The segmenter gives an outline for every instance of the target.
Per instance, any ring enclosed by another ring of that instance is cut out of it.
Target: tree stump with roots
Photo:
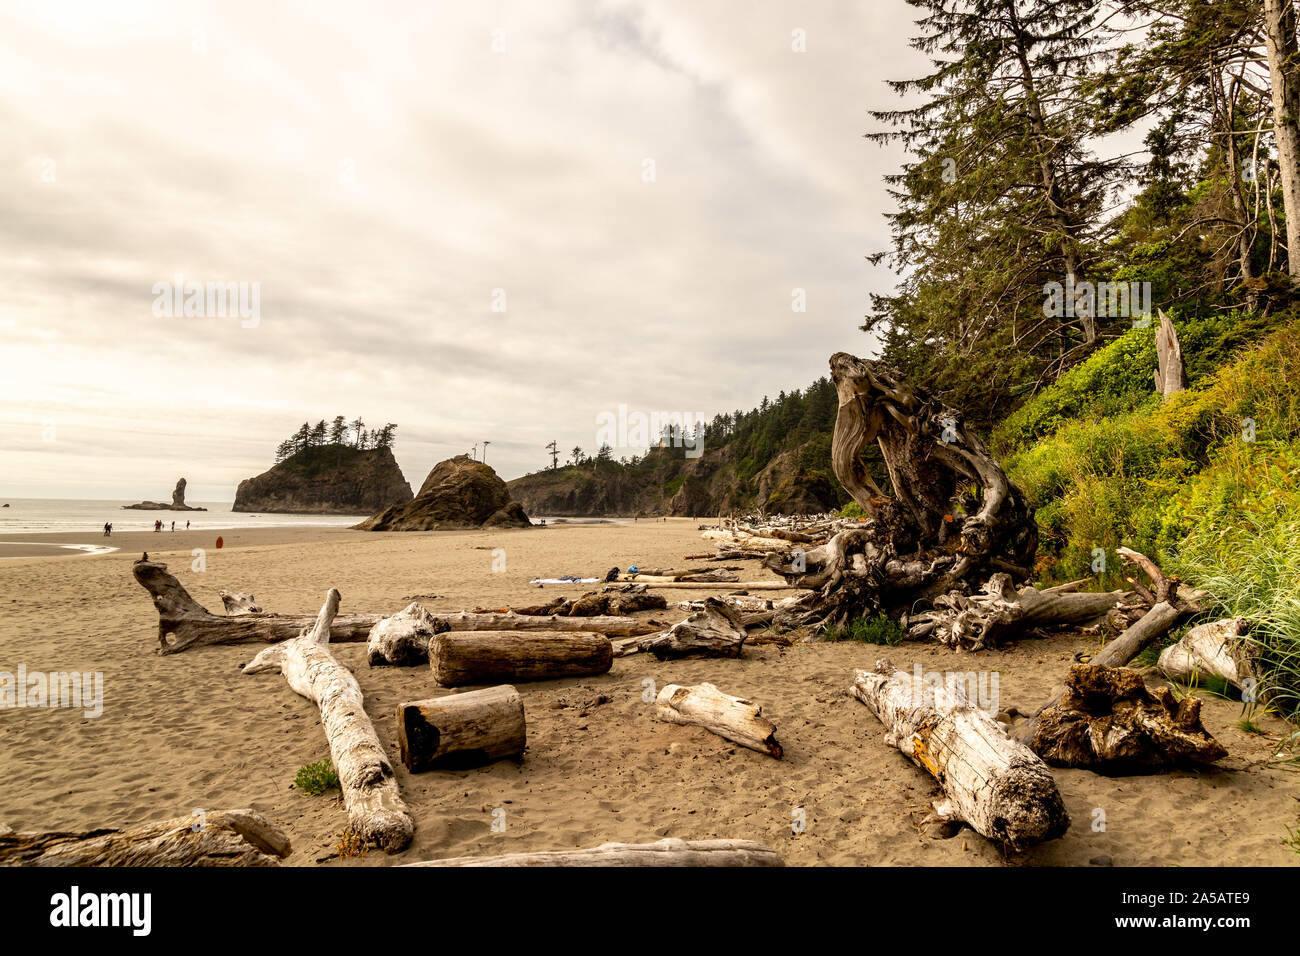
[[[841,530],[823,545],[809,549],[795,548],[770,554],[763,563],[795,586],[815,591],[782,610],[775,623],[784,627],[838,625],[883,610],[897,615],[950,590],[967,591],[997,571],[1022,581],[1030,575],[1038,542],[1032,509],[979,438],[968,429],[962,413],[903,381],[900,372],[877,362],[838,352],[829,361],[840,404],[832,441],[832,465],[838,480],[869,517],[863,527]],[[874,483],[861,457],[873,441],[881,450],[891,486],[889,495]]]

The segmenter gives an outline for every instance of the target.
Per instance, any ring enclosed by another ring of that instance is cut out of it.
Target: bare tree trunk
[[[1156,391],[1167,401],[1172,395],[1185,390],[1186,384],[1181,348],[1175,328],[1163,310],[1159,310],[1159,324],[1156,330],[1155,339],[1158,367],[1155,376]]]
[[[1292,0],[1263,0],[1264,30],[1271,84],[1274,127],[1285,215],[1288,253],[1288,271],[1293,278],[1300,278],[1300,124],[1300,49],[1297,45],[1297,27],[1296,12]]]

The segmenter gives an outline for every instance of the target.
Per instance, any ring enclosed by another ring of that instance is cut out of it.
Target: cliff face
[[[414,499],[389,507],[356,526],[358,530],[393,531],[445,530],[485,527],[526,527],[532,525],[520,504],[512,499],[506,484],[489,465],[461,455],[440,463],[431,471]]]
[[[412,500],[412,492],[389,448],[361,450],[348,446],[325,446],[302,451],[260,475],[242,481],[238,486],[233,510],[239,512],[318,514],[367,514]]]
[[[528,513],[537,516],[574,517],[644,516],[711,516],[726,512],[763,510],[770,514],[819,513],[837,509],[841,504],[840,494],[826,473],[807,468],[799,463],[797,452],[784,452],[748,480],[742,477],[743,464],[736,461],[731,449],[725,446],[692,459],[682,458],[680,450],[654,451],[634,467],[608,462],[536,472],[511,481],[507,487]]]

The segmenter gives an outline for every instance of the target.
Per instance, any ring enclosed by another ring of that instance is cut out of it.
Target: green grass
[[[333,789],[340,789],[339,777],[330,760],[326,759],[315,763],[309,764],[299,769],[295,778],[295,787],[313,796],[319,796]]]
[[[822,634],[824,640],[832,642],[847,640],[876,645],[897,646],[906,638],[906,631],[899,622],[880,612],[870,618],[858,618],[850,622],[847,626],[825,629]]]

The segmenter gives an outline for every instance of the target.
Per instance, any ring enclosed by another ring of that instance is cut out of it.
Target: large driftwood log
[[[1259,679],[1256,661],[1256,645],[1248,639],[1249,623],[1242,619],[1225,619],[1190,628],[1181,639],[1161,652],[1157,666],[1165,676],[1180,683],[1193,683],[1200,676],[1217,677],[1240,689],[1245,689],[1249,680],[1257,687]]]
[[[1040,628],[1062,627],[1086,624],[1105,616],[1125,596],[1125,592],[1096,593],[1067,591],[1056,592],[1042,591],[1029,587],[1016,590],[1009,574],[999,573],[992,576],[980,593],[968,596],[957,591],[935,598],[933,610],[912,616],[907,620],[909,639],[917,639],[929,636],[941,643],[958,649],[974,651],[996,646],[1005,639]]]
[[[412,773],[441,768],[454,769],[470,767],[500,759],[522,755],[526,745],[526,722],[522,699],[513,686],[501,685],[474,691],[448,695],[443,697],[400,704],[397,710],[398,738],[402,762]]]
[[[392,854],[408,846],[414,831],[413,820],[400,794],[392,765],[365,711],[361,690],[353,674],[333,656],[329,648],[331,625],[339,607],[339,591],[330,589],[312,630],[297,638],[264,649],[242,669],[245,674],[281,672],[292,690],[317,704],[339,780],[352,831],[365,840],[377,844]]]
[[[774,851],[755,842],[739,840],[720,840],[686,841],[678,839],[665,839],[649,844],[630,844],[608,843],[590,849],[509,854],[489,857],[462,857],[407,864],[418,867],[626,867],[630,866],[689,867],[784,866],[781,857]]]
[[[715,685],[706,682],[691,686],[667,685],[657,695],[655,717],[659,720],[676,724],[698,726],[752,750],[780,759],[784,751],[775,736],[776,726],[762,715],[762,707],[745,698],[731,696],[721,691]]]
[[[670,660],[694,655],[731,658],[740,657],[747,634],[739,611],[725,602],[716,598],[707,598],[702,609],[692,614],[684,620],[659,634],[644,639],[638,645],[641,650],[651,653],[659,660]]]
[[[447,687],[481,684],[511,683],[603,674],[611,669],[614,650],[609,639],[602,634],[578,632],[545,632],[473,631],[469,632],[446,632],[435,635],[429,646],[429,660],[435,680]]]
[[[558,597],[548,604],[513,608],[514,613],[524,615],[553,615],[577,617],[622,616],[645,610],[664,610],[667,606],[667,600],[659,595],[649,593],[644,584],[608,585],[599,592],[590,592],[577,599]]]
[[[214,615],[197,602],[162,563],[137,560],[133,566],[133,574],[138,583],[148,591],[159,614],[159,653],[163,655],[178,653],[198,646],[249,643],[274,643],[297,638],[304,628],[313,626],[317,615],[240,612],[233,616]],[[559,630],[592,631],[615,636],[642,635],[659,631],[655,625],[628,617],[598,617],[572,618],[556,616],[533,617],[507,612],[480,613],[461,611],[430,615],[439,627],[454,631],[487,630],[553,631]],[[334,643],[366,641],[372,629],[385,616],[377,614],[339,615],[331,625],[330,641]]]
[[[314,622],[315,615],[286,615],[243,613],[233,616],[214,615],[196,601],[163,564],[140,560],[133,564],[133,574],[137,582],[149,592],[159,615],[159,653],[164,655],[178,653],[195,646],[252,642],[271,643],[293,639]],[[381,618],[377,615],[353,615],[336,618],[332,624],[331,640],[338,642],[364,641],[372,626]]]
[[[966,425],[962,413],[903,381],[901,373],[880,363],[837,352],[829,361],[840,402],[832,444],[832,465],[839,481],[870,518],[862,526],[840,529],[825,545],[784,549],[767,557],[763,563],[797,586],[817,589],[800,606],[776,618],[781,626],[840,625],[880,610],[897,614],[944,593],[983,580],[993,571],[1007,571],[1022,580],[1028,576],[1038,540],[1032,510],[976,435]],[[880,449],[891,488],[889,496],[874,483],[861,457],[873,442]]]
[[[174,866],[273,866],[291,853],[289,838],[257,812],[249,809],[218,811],[202,811],[194,815],[125,829],[107,828],[84,831],[18,832],[0,825],[0,865],[13,866],[137,867]]]
[[[937,779],[946,797],[935,806],[936,814],[943,820],[965,822],[982,835],[1010,849],[1022,849],[1062,835],[1069,826],[1069,817],[1050,770],[1030,749],[1011,739],[989,715],[969,702],[959,686],[943,687],[914,677],[882,659],[874,671],[856,670],[854,683],[847,692],[867,705],[886,728],[885,740]]]
[[[1226,751],[1204,728],[1200,720],[1201,700],[1189,696],[1177,702],[1168,687],[1159,687],[1154,694],[1147,690],[1140,674],[1130,669],[1083,664],[1072,666],[1062,698],[1038,716],[1030,747],[1050,765],[1116,773],[1157,770],[1176,766],[1211,763],[1226,755]]]

